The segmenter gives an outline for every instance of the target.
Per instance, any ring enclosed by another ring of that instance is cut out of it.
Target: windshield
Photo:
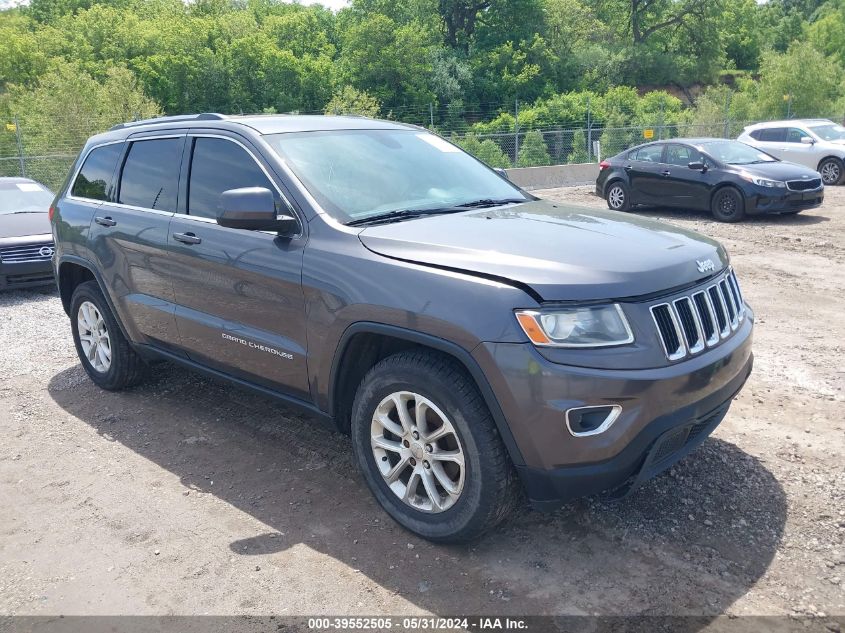
[[[812,132],[822,139],[827,141],[831,141],[845,139],[845,127],[831,123],[815,126],[810,126]]]
[[[0,182],[0,215],[21,212],[32,211],[47,212],[55,195],[36,182]]]
[[[762,151],[740,142],[727,140],[725,141],[715,141],[702,144],[701,148],[717,160],[723,163],[735,165],[742,165],[760,163],[776,162],[777,159]]]
[[[339,130],[275,134],[264,137],[323,208],[336,219],[345,223],[400,210],[423,210],[457,206],[481,200],[515,199],[528,200],[518,189],[463,151],[435,135],[419,130]]]

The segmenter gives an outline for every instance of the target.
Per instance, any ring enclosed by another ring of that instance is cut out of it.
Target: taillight
[[[611,167],[611,165],[608,161],[604,160],[606,161],[601,161],[599,164],[600,170],[602,170],[607,169]]]
[[[55,210],[55,206],[51,205],[49,208],[48,217],[50,222],[51,221],[52,222],[54,215]]]

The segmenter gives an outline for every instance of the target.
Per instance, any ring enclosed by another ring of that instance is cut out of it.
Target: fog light
[[[608,430],[621,413],[622,407],[618,405],[598,405],[573,408],[566,411],[566,423],[570,434],[576,437],[583,437],[597,435]]]

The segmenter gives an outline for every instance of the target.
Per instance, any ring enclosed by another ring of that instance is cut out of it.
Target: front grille
[[[4,263],[21,263],[49,261],[52,257],[54,250],[54,246],[52,242],[44,242],[42,243],[25,245],[21,246],[12,246],[0,248],[0,260]]]
[[[813,179],[787,181],[787,188],[794,191],[804,191],[816,189],[821,186],[821,178],[815,178]]]
[[[709,287],[665,303],[661,303],[651,307],[651,312],[667,358],[674,361],[699,353],[718,344],[736,330],[745,317],[746,310],[735,274],[731,268],[730,270]]]

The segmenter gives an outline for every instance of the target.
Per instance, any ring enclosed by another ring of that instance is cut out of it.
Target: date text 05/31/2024
[[[415,617],[392,618],[388,617],[370,617],[308,618],[308,630],[317,631],[342,630],[386,630],[419,631],[426,630],[435,631],[458,630],[526,630],[528,626],[526,621],[520,618],[502,617],[478,617],[470,618],[464,617],[450,618],[424,617]]]

